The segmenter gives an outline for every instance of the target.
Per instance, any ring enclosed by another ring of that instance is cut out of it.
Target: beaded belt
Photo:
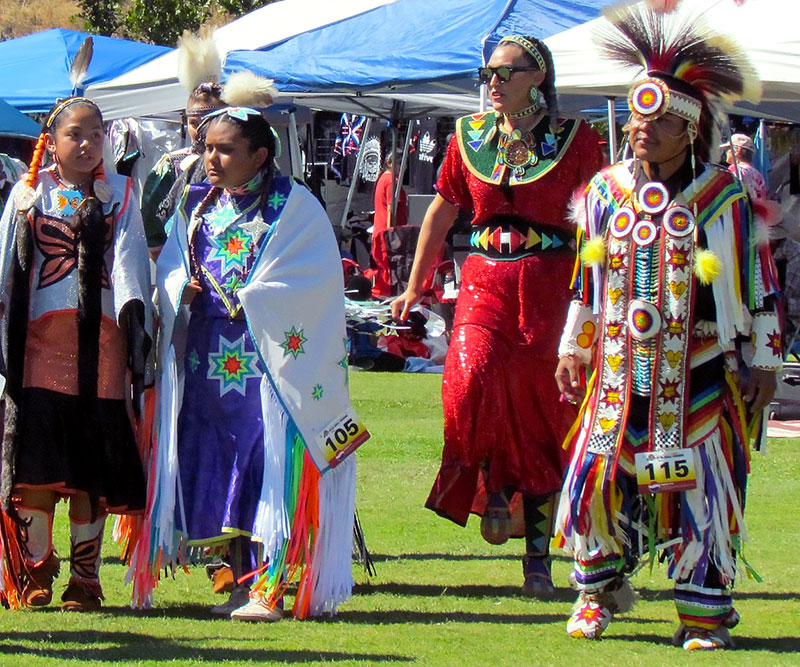
[[[476,254],[495,259],[515,259],[545,252],[571,250],[574,246],[574,237],[567,231],[544,225],[524,224],[517,224],[487,225],[473,225],[470,237],[470,254]]]

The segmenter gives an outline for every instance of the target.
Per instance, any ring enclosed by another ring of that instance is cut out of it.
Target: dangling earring
[[[530,100],[534,105],[538,104],[539,100],[540,92],[536,86],[532,86],[529,91],[529,96]]]

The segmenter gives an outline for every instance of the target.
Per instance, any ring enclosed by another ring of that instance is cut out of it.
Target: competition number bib
[[[636,470],[639,493],[643,495],[662,492],[684,491],[695,488],[697,483],[694,457],[692,449],[680,449],[671,451],[655,452],[640,452],[635,455]]]
[[[330,468],[335,467],[370,437],[369,432],[356,414],[352,410],[333,420],[316,438],[317,449],[322,452]]]

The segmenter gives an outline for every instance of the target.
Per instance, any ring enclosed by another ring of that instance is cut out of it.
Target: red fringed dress
[[[449,202],[473,213],[470,253],[463,267],[451,344],[446,361],[443,384],[445,440],[441,467],[425,506],[463,526],[471,512],[481,514],[485,508],[484,486],[487,492],[514,491],[529,495],[548,495],[560,489],[566,459],[561,444],[575,413],[571,406],[560,402],[554,378],[560,330],[571,295],[569,287],[574,257],[573,225],[566,218],[572,194],[592,177],[602,164],[598,137],[584,122],[560,121],[554,137],[545,118],[534,127],[536,162],[516,170],[501,161],[495,111],[461,118],[448,148],[436,190]]]

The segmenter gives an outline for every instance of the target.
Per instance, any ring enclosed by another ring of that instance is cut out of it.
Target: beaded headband
[[[45,124],[45,128],[50,128],[56,117],[66,108],[74,103],[80,102],[87,103],[94,107],[99,109],[96,103],[90,99],[85,97],[70,97],[58,102],[57,106],[52,111]]]
[[[224,115],[246,123],[250,116],[263,116],[258,110],[248,107],[235,106],[221,108],[214,111],[203,116],[200,126],[200,128],[206,127],[213,119]],[[282,151],[282,144],[279,136],[271,124],[267,123],[275,141],[275,159],[280,158]]]
[[[191,110],[187,109],[183,112],[186,117],[206,116],[210,112],[220,109],[220,106],[211,106],[207,105],[205,106],[192,108]],[[221,104],[225,104],[222,101]]]
[[[212,119],[219,116],[224,115],[246,122],[250,116],[261,116],[260,112],[254,109],[247,107],[238,107],[223,107],[204,115],[202,125],[206,125]]]
[[[666,82],[658,78],[650,77],[636,83],[631,89],[628,96],[628,104],[631,112],[645,120],[654,120],[667,113],[671,113],[692,123],[698,123],[701,116],[702,106],[700,101],[686,94],[671,89]]]
[[[522,47],[534,60],[542,71],[546,71],[547,70],[544,58],[536,46],[528,39],[522,36],[513,35],[502,38],[498,45],[506,43],[513,43]]]

